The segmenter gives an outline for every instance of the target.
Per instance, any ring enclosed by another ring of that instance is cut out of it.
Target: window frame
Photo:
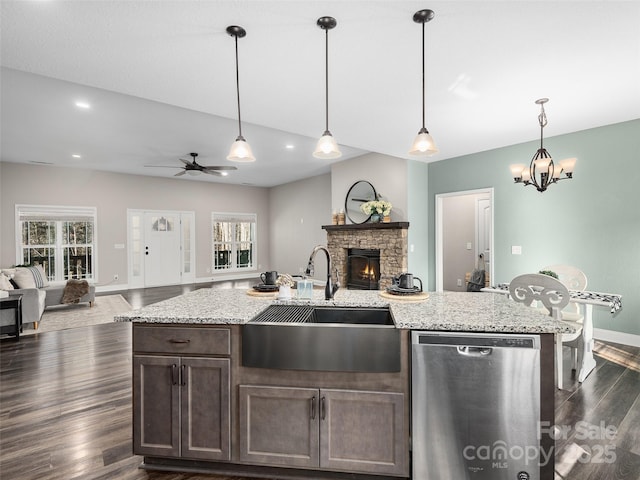
[[[74,246],[91,249],[90,262],[91,275],[82,278],[91,283],[96,283],[98,279],[97,267],[98,263],[98,237],[97,232],[98,220],[96,207],[59,206],[45,205],[15,204],[15,245],[16,265],[24,264],[24,248],[53,248],[54,278],[49,277],[49,281],[54,284],[61,284],[66,282],[65,273],[65,258],[69,248]],[[35,221],[52,222],[56,231],[56,237],[54,244],[38,245],[22,244],[22,223],[30,220]],[[92,242],[80,244],[70,244],[64,242],[64,223],[70,221],[84,221],[92,224]]]
[[[257,213],[252,213],[212,212],[210,232],[211,237],[211,271],[213,275],[220,274],[246,272],[256,272],[258,268],[257,250],[258,252],[258,236]],[[231,242],[220,242],[215,240],[215,227],[216,223],[221,221],[233,224],[232,230],[235,230],[235,224],[243,222],[252,224],[252,237],[250,241],[251,245],[251,264],[246,267],[239,267],[237,264],[238,244],[247,243],[233,238]],[[216,245],[226,243],[231,243],[231,250],[229,254],[231,258],[231,266],[228,268],[216,268]]]

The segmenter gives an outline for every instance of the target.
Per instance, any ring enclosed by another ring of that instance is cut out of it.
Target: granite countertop
[[[256,297],[247,295],[246,289],[218,289],[202,288],[162,302],[116,316],[114,321],[128,321],[140,323],[232,324],[245,324],[271,304],[294,304],[369,307],[390,307],[397,328],[419,330],[493,332],[534,333],[572,333],[576,329],[569,323],[554,320],[533,308],[514,302],[504,295],[484,292],[430,292],[427,299],[417,302],[382,298],[377,291],[350,290],[340,289],[333,300],[324,301],[324,291],[316,289],[312,300],[278,300],[273,297]]]

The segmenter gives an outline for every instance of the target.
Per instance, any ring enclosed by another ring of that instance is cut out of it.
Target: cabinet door
[[[292,467],[318,467],[319,444],[318,419],[318,403],[319,393],[318,389],[257,386],[239,386],[240,412],[240,461],[255,464],[284,465]]]
[[[179,395],[180,391],[179,378],[180,357],[173,357],[133,355],[133,449],[135,454],[142,455],[152,455],[176,457],[180,455],[180,444]]]
[[[229,377],[230,367],[230,359],[200,358],[193,358],[181,357],[181,403],[182,457],[187,458],[215,460],[230,460],[230,403],[229,399],[230,383]]]
[[[406,452],[404,434],[404,394],[395,393],[322,389],[320,395],[320,467],[333,470],[387,474],[406,474],[408,471],[405,465]]]

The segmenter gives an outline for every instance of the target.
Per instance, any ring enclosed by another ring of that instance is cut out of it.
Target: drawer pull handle
[[[170,343],[179,344],[186,344],[190,343],[190,339],[170,339],[169,341]]]

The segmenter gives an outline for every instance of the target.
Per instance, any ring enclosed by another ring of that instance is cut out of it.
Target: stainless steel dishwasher
[[[538,437],[540,412],[540,339],[538,335],[518,334],[489,334],[413,331],[412,337],[412,430],[413,480],[473,479],[478,480],[540,480],[540,441]]]

